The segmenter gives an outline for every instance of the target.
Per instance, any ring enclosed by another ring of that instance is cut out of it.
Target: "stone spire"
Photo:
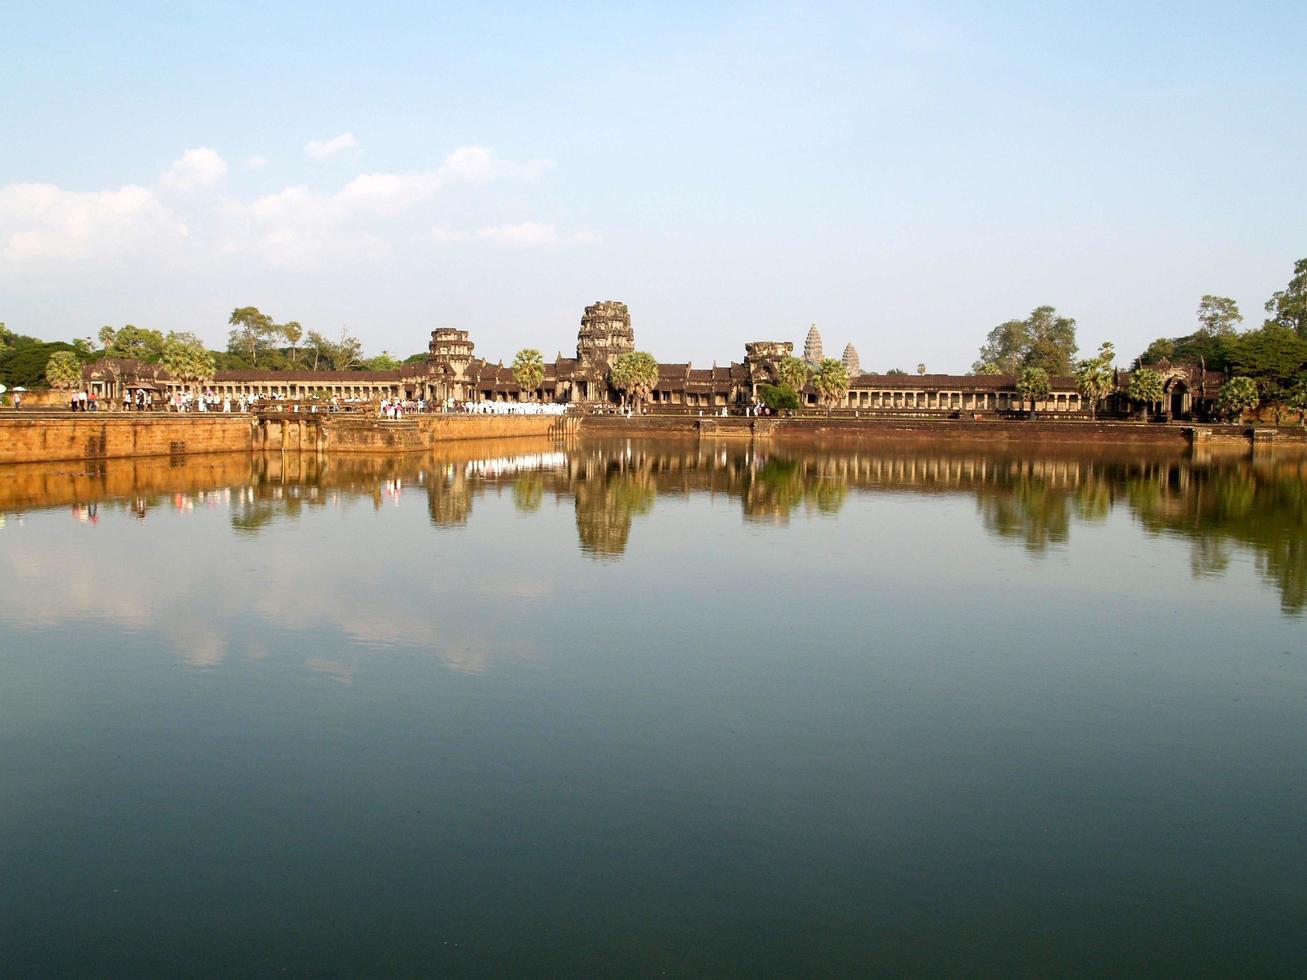
[[[845,347],[842,358],[842,362],[849,377],[853,378],[861,375],[860,361],[855,346],[850,342]]]
[[[821,336],[814,323],[807,334],[804,346],[804,360],[815,367],[823,360],[823,348]]]

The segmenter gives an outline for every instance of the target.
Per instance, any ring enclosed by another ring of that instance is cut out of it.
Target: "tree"
[[[70,350],[64,350],[52,354],[47,361],[45,367],[45,378],[51,388],[69,390],[80,386],[82,379],[82,363],[75,352]]]
[[[127,324],[115,332],[111,344],[105,351],[105,355],[153,363],[157,363],[162,355],[164,340],[163,334],[159,331]],[[103,328],[100,333],[102,340],[105,335]]]
[[[514,378],[524,393],[534,393],[540,388],[545,376],[545,368],[542,354],[539,350],[531,348],[523,348],[516,353],[512,367]]]
[[[333,347],[332,352],[335,369],[339,371],[348,370],[354,367],[362,355],[362,344],[358,338],[350,334],[347,327],[342,326],[340,340]]]
[[[610,382],[622,394],[623,404],[642,402],[656,386],[659,376],[657,362],[650,353],[638,351],[632,351],[620,355],[612,364],[610,371]]]
[[[1088,401],[1091,411],[1091,419],[1095,418],[1097,406],[1115,387],[1114,349],[1111,342],[1103,342],[1096,357],[1082,361],[1077,365],[1076,374],[1077,386],[1084,400]]]
[[[1235,342],[1230,357],[1231,366],[1237,374],[1249,377],[1257,383],[1265,400],[1275,400],[1307,365],[1307,339],[1302,338],[1291,328],[1275,320],[1270,320],[1262,327],[1239,336]]]
[[[987,336],[985,344],[980,348],[979,359],[972,368],[977,374],[994,374],[1017,375],[1031,340],[1028,322],[1021,320],[1009,320],[993,328]]]
[[[279,330],[270,317],[252,306],[234,309],[229,319],[229,325],[233,327],[229,335],[229,350],[233,353],[238,353],[247,359],[251,367],[257,366],[259,353],[267,349],[270,340]]]
[[[1258,389],[1256,383],[1248,377],[1238,376],[1230,379],[1221,387],[1216,403],[1216,408],[1219,414],[1241,420],[1244,413],[1256,407],[1259,401]]]
[[[165,342],[161,360],[162,366],[177,379],[193,390],[199,384],[213,377],[215,370],[215,357],[194,334],[183,332],[170,332]]]
[[[290,362],[293,369],[297,364],[297,346],[303,335],[303,327],[296,321],[290,321],[277,328],[290,346]]]
[[[777,363],[776,374],[779,385],[790,388],[802,400],[802,394],[811,377],[812,370],[806,361],[798,357],[786,356]]]
[[[763,384],[758,386],[758,396],[763,404],[774,411],[785,410],[795,410],[799,408],[799,400],[796,392],[787,385],[775,385]]]
[[[1287,392],[1285,400],[1286,405],[1298,412],[1300,420],[1300,426],[1307,427],[1307,372],[1303,372],[1296,380],[1292,388]]]
[[[1076,322],[1073,318],[1059,316],[1053,306],[1039,306],[1024,320],[1008,320],[991,330],[979,352],[979,360],[972,366],[976,374],[989,373],[1017,375],[1023,367],[1040,367],[1053,376],[1070,374],[1072,361],[1077,351],[1075,332]],[[998,367],[997,371],[989,370],[990,366]]]
[[[1268,323],[1273,322],[1295,331],[1299,337],[1307,339],[1307,258],[1302,258],[1295,263],[1293,276],[1286,289],[1275,292],[1265,305],[1266,311],[1272,315]]]
[[[813,377],[813,384],[817,391],[819,399],[826,407],[829,416],[832,407],[846,396],[849,388],[849,379],[847,371],[841,361],[827,357],[821,361]]]
[[[371,371],[394,371],[400,367],[400,362],[390,355],[388,351],[383,351],[379,354],[362,362],[361,366],[364,370]]]
[[[1233,336],[1237,331],[1237,326],[1243,319],[1236,302],[1232,298],[1210,295],[1202,296],[1197,313],[1198,319],[1202,325],[1202,331],[1209,336]]]
[[[886,376],[906,376],[908,372],[898,367],[894,367],[886,370]]]
[[[313,350],[314,358],[311,370],[318,371],[320,362],[325,356],[330,361],[332,344],[320,332],[309,330],[308,335],[308,347]]]
[[[1169,361],[1176,353],[1176,344],[1173,340],[1166,338],[1158,338],[1152,342],[1140,356],[1135,360],[1135,367],[1140,367],[1149,364],[1155,364],[1165,359]]]
[[[98,332],[97,337],[101,347],[106,353],[113,345],[116,335],[115,329],[109,325],[103,325]]]
[[[1030,401],[1030,418],[1034,419],[1036,402],[1047,398],[1051,390],[1049,373],[1045,368],[1038,366],[1027,366],[1021,370],[1016,386],[1023,399]]]
[[[924,376],[927,372],[927,365],[923,362],[919,362],[916,369],[918,376]]]
[[[1130,398],[1144,404],[1144,418],[1146,422],[1150,407],[1162,400],[1164,392],[1164,380],[1161,374],[1153,369],[1141,368],[1133,372],[1127,393]]]

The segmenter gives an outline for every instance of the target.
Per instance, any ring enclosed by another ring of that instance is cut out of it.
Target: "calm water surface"
[[[3,975],[306,976],[530,973],[548,975],[1132,974],[1301,975],[1307,972],[1307,468],[1297,459],[1226,460],[899,450],[755,453],[683,443],[557,446],[518,440],[405,459],[202,458],[8,468],[0,473],[0,967]]]

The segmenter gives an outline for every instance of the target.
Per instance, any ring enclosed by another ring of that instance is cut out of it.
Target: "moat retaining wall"
[[[6,413],[0,417],[0,464],[264,451],[304,451],[354,453],[418,452],[448,441],[532,436],[541,437],[551,434],[556,419],[548,416],[414,416],[396,421],[296,413],[263,417],[236,414],[148,415],[105,413]]]
[[[901,418],[775,418],[664,416],[623,417],[619,416],[586,416],[581,423],[581,434],[596,436],[678,436],[728,440],[745,439],[802,440],[851,445],[883,441],[940,440],[976,443],[1122,445],[1143,445],[1163,447],[1202,445],[1249,447],[1253,443],[1307,448],[1307,433],[1298,428],[1258,429],[1237,425],[1190,425],[1108,421],[1097,422],[1062,420],[940,420]]]

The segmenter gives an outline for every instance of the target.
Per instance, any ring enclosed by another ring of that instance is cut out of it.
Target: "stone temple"
[[[559,356],[545,364],[544,380],[536,390],[522,390],[510,367],[478,357],[468,331],[442,325],[432,331],[426,359],[391,371],[291,371],[241,370],[221,371],[201,386],[220,397],[379,399],[424,399],[435,406],[448,402],[542,402],[588,406],[617,404],[620,395],[608,381],[613,360],[637,348],[630,313],[625,303],[609,300],[589,304],[581,315],[574,357]],[[1014,377],[999,375],[883,375],[862,373],[854,345],[846,346],[843,359],[849,375],[849,391],[831,407],[863,413],[931,417],[940,414],[1013,412],[1025,409]],[[759,385],[779,383],[778,363],[795,352],[790,341],[760,340],[746,343],[743,361],[697,369],[689,362],[660,363],[658,380],[648,400],[652,411],[740,409],[756,401]],[[123,391],[146,388],[164,395],[189,387],[157,365],[108,357],[83,367],[86,386],[104,405],[116,405]],[[1194,366],[1162,364],[1166,390],[1162,409],[1178,419],[1209,414],[1224,375]],[[1040,412],[1087,411],[1073,377],[1053,377],[1050,394],[1037,405]],[[814,324],[805,339],[804,359],[813,364],[823,357],[821,337]],[[820,396],[810,383],[799,393],[801,405],[817,407]],[[1103,409],[1127,412],[1132,408],[1119,393]],[[1117,380],[1122,390],[1128,386],[1128,374]]]

